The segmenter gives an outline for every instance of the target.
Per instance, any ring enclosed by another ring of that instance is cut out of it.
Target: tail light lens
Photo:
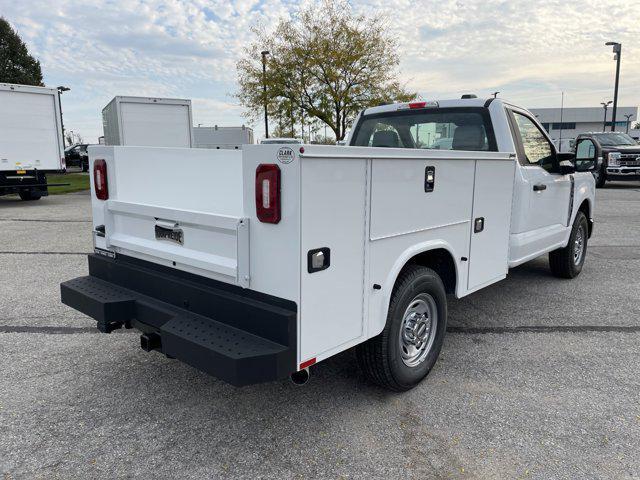
[[[108,191],[107,172],[107,165],[105,159],[99,159],[94,162],[93,172],[95,191],[96,197],[101,200],[107,200],[109,197]]]
[[[256,209],[258,219],[264,223],[271,223],[278,224],[281,218],[281,203],[280,199],[281,193],[281,171],[277,164],[260,164],[256,170],[255,187]]]
[[[409,103],[409,108],[412,109],[421,109],[426,107],[427,106],[427,102],[421,101],[423,102],[415,102]]]

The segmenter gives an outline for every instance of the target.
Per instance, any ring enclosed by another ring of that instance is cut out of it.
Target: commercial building
[[[601,107],[567,108],[535,108],[530,110],[538,119],[549,133],[556,146],[562,151],[570,151],[573,145],[573,141],[578,134],[586,132],[602,131],[606,124],[606,131],[611,129],[612,109],[610,105],[606,112],[606,121],[605,117],[605,110]],[[616,115],[616,131],[626,132],[628,127],[631,134],[631,127],[638,121],[639,107],[618,107]],[[626,115],[631,115],[628,123]]]

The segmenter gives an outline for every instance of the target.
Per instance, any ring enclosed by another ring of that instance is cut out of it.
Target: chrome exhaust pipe
[[[310,377],[310,372],[308,367],[296,372],[291,374],[290,379],[292,383],[298,386],[303,386],[309,381]]]

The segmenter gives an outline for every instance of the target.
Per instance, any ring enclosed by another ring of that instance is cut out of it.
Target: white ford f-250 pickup
[[[381,386],[398,391],[413,387],[426,376],[437,360],[447,328],[447,293],[462,297],[505,278],[509,269],[548,252],[552,273],[570,279],[581,272],[593,223],[595,158],[578,158],[557,152],[545,131],[528,111],[497,99],[467,99],[395,104],[366,109],[357,119],[345,146],[297,145],[253,145],[241,151],[137,147],[90,147],[94,253],[89,256],[89,275],[61,284],[62,302],[96,319],[103,333],[122,327],[141,330],[141,347],[147,351],[156,350],[238,386],[293,376],[298,382],[308,378],[308,366],[357,345],[357,357],[366,375]]]

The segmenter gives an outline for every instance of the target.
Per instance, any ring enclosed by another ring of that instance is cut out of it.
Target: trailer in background
[[[193,143],[191,100],[181,99],[115,96],[102,111],[105,145],[173,147],[191,148]]]
[[[59,172],[65,170],[63,138],[59,95],[57,89],[41,87],[1,83],[0,88],[0,196],[18,193],[23,200],[36,200],[48,194],[46,174],[50,172]]]
[[[198,126],[193,128],[194,136],[194,147],[198,148],[213,149],[242,149],[243,145],[254,144],[254,135],[252,129],[243,125],[240,127],[220,127],[216,125],[213,127],[202,127]]]

